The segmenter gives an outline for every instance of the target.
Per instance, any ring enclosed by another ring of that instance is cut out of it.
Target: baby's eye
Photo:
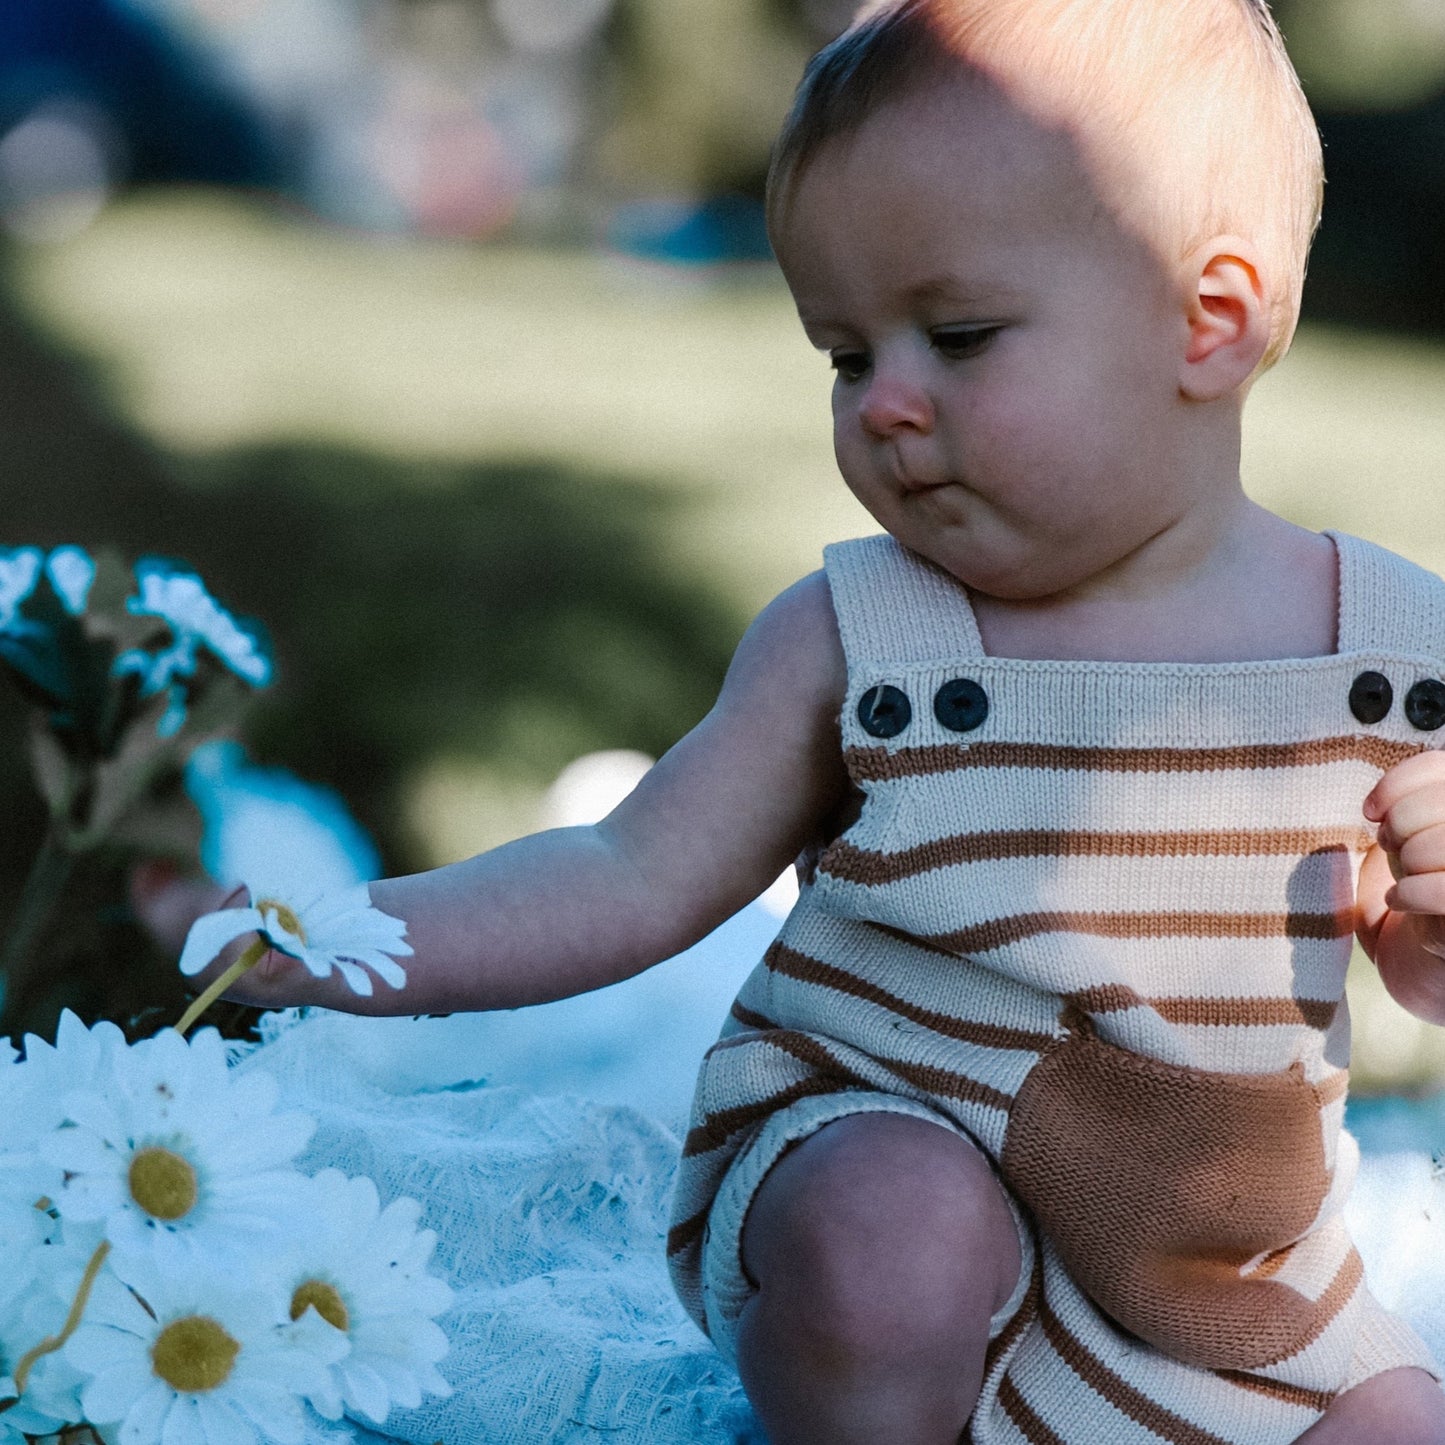
[[[980,355],[1003,328],[996,325],[936,328],[929,333],[930,342],[941,355],[948,359],[966,359]]]
[[[860,351],[834,350],[829,353],[830,364],[841,380],[848,382],[859,381],[867,371],[870,363],[868,353]]]

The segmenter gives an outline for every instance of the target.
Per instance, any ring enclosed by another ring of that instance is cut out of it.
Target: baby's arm
[[[846,684],[846,668],[825,578],[819,572],[790,588],[759,615],[739,645],[716,704],[704,720],[669,751],[607,819],[593,826],[553,830],[515,841],[465,862],[371,885],[373,904],[405,921],[413,956],[405,961],[408,982],[399,992],[381,986],[371,998],[353,996],[337,975],[319,981],[273,952],[230,995],[266,1007],[311,1003],[369,1013],[426,1013],[517,1007],[588,991],[630,976],[686,948],[762,891],[818,836],[847,793],[837,722]]]
[[[1405,760],[1389,770],[1364,801],[1365,817],[1379,823],[1378,839],[1362,865],[1357,897],[1357,931],[1362,945],[1374,961],[1389,992],[1408,1011],[1431,1022],[1445,1024],[1445,752],[1428,751]]]

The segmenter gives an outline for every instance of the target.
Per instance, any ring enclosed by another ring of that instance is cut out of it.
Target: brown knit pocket
[[[1243,1264],[1296,1242],[1313,1225],[1330,1183],[1325,1164],[1320,1098],[1298,1064],[1280,1074],[1226,1074],[1166,1065],[1106,1043],[1086,1020],[1048,1051],[1027,1078],[1012,1107],[1001,1163],[1003,1175],[1055,1245],[1080,1287],[1121,1326],[1177,1360],[1208,1368],[1251,1369],[1285,1359],[1312,1341],[1340,1306],[1330,1295],[1315,1301],[1276,1279],[1240,1275]]]

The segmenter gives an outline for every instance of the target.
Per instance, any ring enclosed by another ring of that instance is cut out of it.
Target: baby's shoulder
[[[766,606],[749,627],[736,651],[724,690],[724,699],[754,709],[762,702],[801,706],[835,717],[847,687],[847,667],[827,579],[821,570],[794,583]]]
[[[1332,533],[1340,558],[1340,600],[1339,645],[1341,651],[1385,652],[1427,657],[1445,661],[1445,580],[1426,568],[1378,544],[1345,534]]]

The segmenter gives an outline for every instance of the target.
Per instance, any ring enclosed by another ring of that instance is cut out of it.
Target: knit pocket
[[[1255,1369],[1295,1355],[1321,1334],[1345,1302],[1328,1279],[1308,1281],[1312,1298],[1266,1269],[1242,1270],[1267,1255],[1276,1266],[1313,1226],[1329,1188],[1318,1094],[1297,1063],[1284,1073],[1239,1075],[1188,1069],[1145,1058],[1101,1040],[1086,1019],[1050,1049],[1028,1076],[1011,1109],[1001,1166],[1005,1178],[1051,1240],[1078,1284],[1116,1323],[1179,1361],[1213,1369]]]

